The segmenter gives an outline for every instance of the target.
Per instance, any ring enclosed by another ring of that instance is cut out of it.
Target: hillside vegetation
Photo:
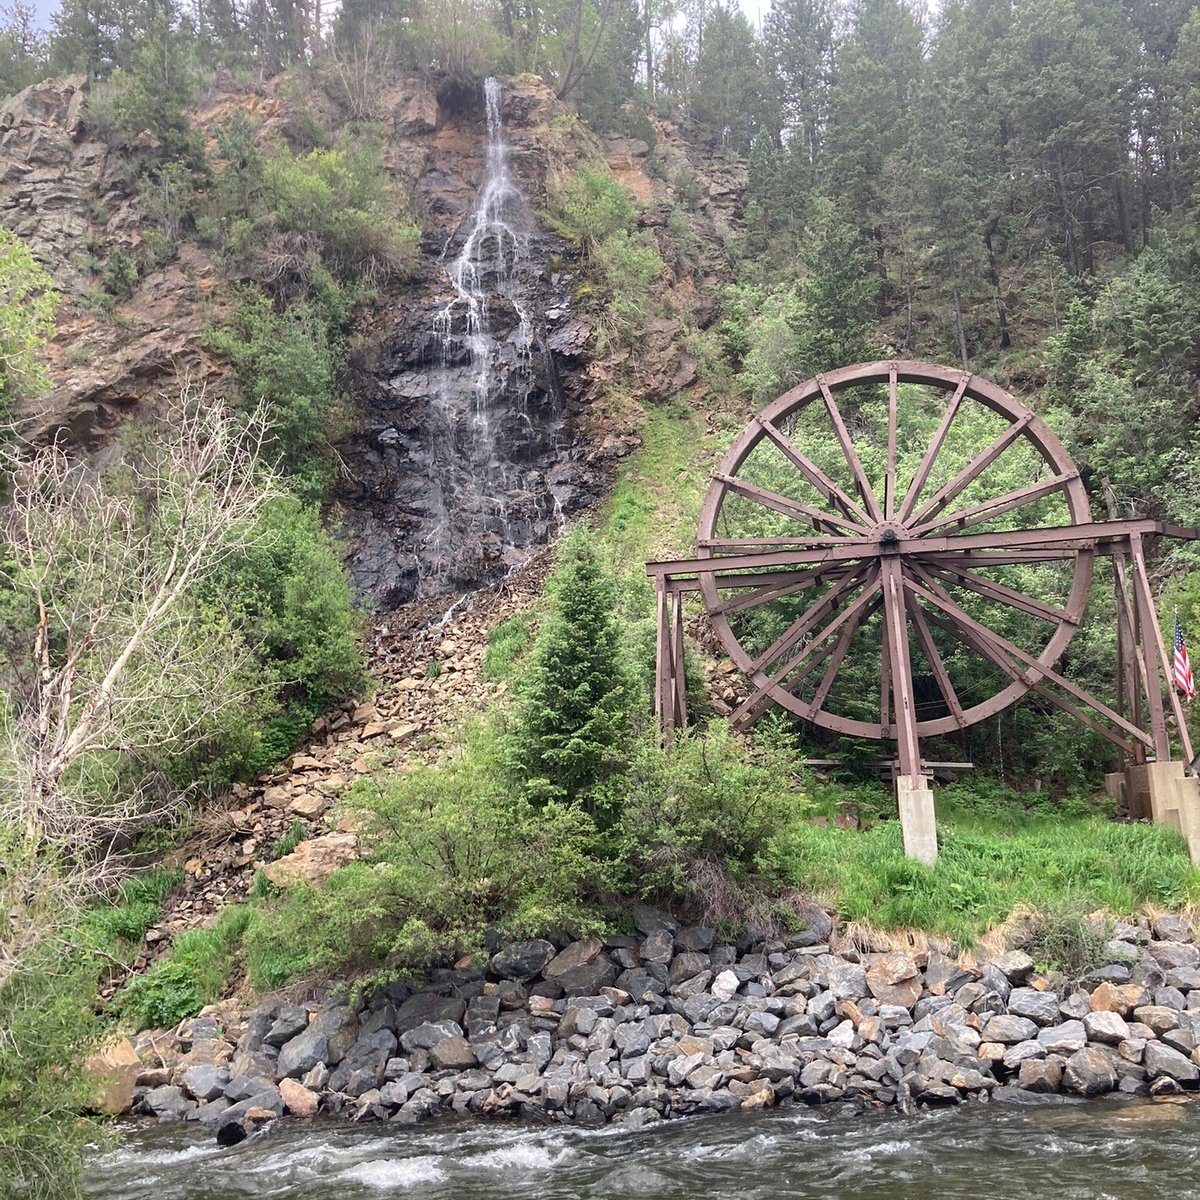
[[[0,96],[57,72],[90,78],[84,125],[119,162],[144,223],[137,245],[90,261],[89,310],[114,324],[140,279],[195,244],[216,264],[218,300],[202,340],[232,380],[227,403],[191,386],[119,433],[98,464],[8,438],[0,576],[0,1196],[67,1196],[88,1138],[75,1067],[112,1023],[170,1024],[235,988],[269,989],[346,972],[368,977],[428,969],[503,936],[619,927],[621,902],[636,896],[727,928],[792,929],[812,898],[849,920],[971,943],[1027,907],[1059,929],[1200,900],[1200,880],[1175,834],[1117,822],[1096,789],[1110,749],[1070,720],[1028,701],[934,750],[975,761],[978,774],[940,793],[941,861],[931,870],[902,859],[892,796],[872,780],[872,748],[769,721],[748,741],[721,721],[719,664],[699,622],[690,622],[694,727],[668,756],[649,717],[655,626],[644,560],[688,551],[711,467],[752,412],[811,373],[874,357],[929,357],[999,380],[1044,415],[1078,463],[1098,513],[1107,481],[1120,512],[1200,525],[1200,11],[1185,0],[945,0],[935,20],[908,0],[773,0],[760,31],[735,7],[699,0],[569,0],[520,10],[482,0],[346,0],[329,28],[308,28],[304,8],[65,0],[45,35],[19,2],[0,21]],[[484,671],[506,688],[494,706],[397,767],[363,773],[326,818],[354,823],[367,850],[322,887],[258,885],[250,901],[185,934],[144,974],[131,971],[178,873],[149,868],[190,833],[196,809],[284,759],[327,704],[370,690],[362,626],[323,508],[339,468],[335,444],[354,419],[350,349],[384,290],[403,299],[417,261],[422,221],[382,152],[376,101],[386,81],[406,71],[469,90],[488,74],[544,76],[590,138],[623,138],[640,202],[595,154],[552,185],[540,215],[571,250],[576,301],[597,328],[599,428],[633,426],[641,447],[618,466],[609,501],[565,541],[543,602],[494,629]],[[45,392],[57,297],[5,211],[0,235],[0,417],[20,419]],[[194,106],[226,82],[251,87],[282,72],[295,106],[285,135],[268,137],[240,110],[200,137]],[[1103,580],[1063,669],[1091,691],[1112,695],[1115,652],[1111,591]],[[1182,542],[1152,563],[1161,612],[1200,639],[1200,558]],[[634,391],[657,321],[672,321],[696,375],[677,396]],[[875,661],[848,663],[846,686],[878,693]],[[845,766],[820,778],[802,765],[815,750]]]

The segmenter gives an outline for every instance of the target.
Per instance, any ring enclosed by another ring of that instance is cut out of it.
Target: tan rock
[[[1145,994],[1144,989],[1139,985],[1115,985],[1108,981],[1104,981],[1095,988],[1090,997],[1090,1007],[1093,1012],[1113,1012],[1123,1017],[1128,1017],[1136,1007],[1140,1005]]]
[[[298,1117],[310,1117],[316,1114],[319,1105],[319,1098],[317,1094],[304,1086],[297,1079],[285,1078],[279,1082],[279,1091],[288,1112]]]
[[[263,801],[267,806],[278,809],[285,809],[291,798],[291,789],[285,785],[267,787],[263,793]]]
[[[313,819],[317,817],[324,811],[325,801],[318,795],[306,794],[293,799],[288,806],[288,812],[304,819]]]
[[[128,1039],[121,1039],[104,1047],[85,1062],[84,1074],[93,1086],[91,1104],[95,1111],[112,1116],[122,1115],[131,1109],[133,1102],[133,1092],[142,1069],[137,1053]]]
[[[569,971],[592,962],[602,951],[602,943],[596,939],[585,939],[570,944],[553,959],[543,970],[542,974],[547,979],[555,979]]]
[[[882,1004],[892,1004],[911,1008],[920,997],[923,989],[918,967],[910,956],[901,952],[893,952],[880,956],[866,971],[867,984],[873,996]]]
[[[277,886],[283,887],[302,881],[321,886],[338,869],[357,857],[358,839],[354,834],[337,832],[306,840],[298,844],[292,853],[266,865],[263,870],[269,881]]]
[[[300,771],[314,769],[320,770],[324,768],[326,764],[312,755],[306,754],[302,754],[294,757],[291,764],[293,770]]]

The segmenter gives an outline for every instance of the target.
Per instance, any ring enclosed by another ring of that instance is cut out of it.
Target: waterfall
[[[561,420],[552,366],[536,332],[530,309],[538,276],[529,254],[533,222],[510,169],[511,148],[506,141],[501,116],[502,86],[491,77],[484,84],[487,138],[474,210],[444,246],[441,261],[448,287],[447,300],[434,317],[429,416],[429,462],[438,510],[425,538],[436,586],[460,582],[505,564],[512,566],[526,559],[521,549],[548,538],[556,502],[532,460],[555,442]],[[531,413],[531,400],[544,411]]]

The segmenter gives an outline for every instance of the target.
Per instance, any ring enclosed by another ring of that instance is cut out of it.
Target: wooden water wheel
[[[1170,757],[1162,684],[1165,656],[1142,552],[1144,535],[1196,536],[1196,531],[1144,519],[1093,521],[1081,473],[1047,423],[1004,390],[967,372],[921,362],[873,362],[818,376],[784,393],[748,423],[717,467],[700,515],[695,559],[647,564],[659,597],[658,709],[667,737],[684,721],[682,596],[699,591],[713,627],[750,686],[731,718],[744,727],[774,703],[835,734],[896,741],[901,776],[918,781],[922,775],[919,738],[952,733],[999,713],[1031,691],[1071,713],[1140,762],[1148,749],[1161,761]],[[1086,613],[1097,554],[1114,558],[1120,712],[1088,693],[1057,666]],[[1180,738],[1190,754],[1177,697],[1170,692]]]
[[[750,719],[767,698],[826,729],[867,738],[894,737],[893,678],[901,703],[912,703],[918,736],[944,734],[992,716],[1025,694],[1059,658],[1078,626],[1092,579],[1093,548],[1071,528],[1051,534],[1043,527],[1051,506],[1041,505],[1040,516],[1003,532],[993,528],[1005,514],[1021,515],[1049,496],[1061,497],[1069,527],[1087,526],[1092,520],[1085,488],[1066,450],[1043,421],[1000,388],[962,372],[925,364],[872,363],[817,377],[781,396],[749,423],[716,470],[699,522],[698,558],[777,553],[798,571],[770,571],[759,583],[701,571],[701,590],[711,621],[734,661],[757,686],[734,719]],[[957,640],[1004,675],[1004,684],[990,695],[961,698],[935,629]],[[852,648],[879,664],[881,686],[873,693],[874,715],[862,715],[863,703],[837,705],[836,682]],[[1035,644],[1018,648],[965,609],[958,593],[965,591],[1023,614],[1036,628]],[[1055,585],[1068,578],[1062,604],[1051,603],[995,579],[995,567],[1054,562]],[[785,628],[764,647],[746,643],[747,622],[735,618],[794,595],[805,597]],[[906,629],[911,628],[945,715],[919,717],[913,692]],[[916,387],[923,407],[939,416],[917,445],[901,443],[901,398]],[[777,531],[767,536],[737,536],[752,521],[730,513],[733,497],[778,515]],[[806,417],[803,444],[811,448],[823,424],[841,459],[840,472],[818,462],[789,436]],[[992,435],[962,461],[963,439],[949,468],[940,462],[956,422]],[[756,482],[752,466],[767,449],[793,477],[776,490]],[[869,471],[859,447],[866,434],[885,445],[884,460]],[[1022,486],[997,491],[1005,461],[1019,461]],[[976,405],[999,420],[981,422],[965,410]],[[905,479],[899,465],[920,453],[915,471]],[[1014,656],[1025,668],[1014,678],[1004,665]],[[875,407],[883,409],[879,423],[866,416]],[[993,527],[979,536],[965,534],[982,525]]]

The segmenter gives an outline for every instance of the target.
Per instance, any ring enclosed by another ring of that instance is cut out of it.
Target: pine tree
[[[589,792],[606,777],[611,763],[620,756],[628,734],[630,688],[621,654],[619,632],[614,613],[615,597],[614,584],[599,562],[589,533],[579,529],[564,542],[560,565],[553,582],[555,605],[535,643],[530,674],[521,698],[520,715],[514,743],[517,771],[536,801],[569,800],[590,807]]]

